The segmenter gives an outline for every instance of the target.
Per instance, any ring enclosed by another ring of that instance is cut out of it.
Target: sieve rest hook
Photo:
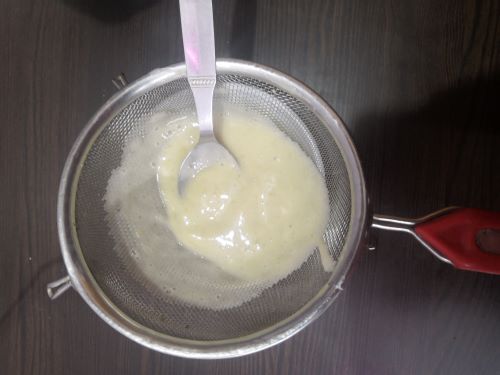
[[[65,292],[72,286],[71,281],[69,276],[66,276],[62,278],[48,284],[47,285],[47,293],[50,299],[53,300],[57,299],[57,298]]]
[[[112,79],[112,82],[114,86],[115,86],[117,90],[121,90],[122,89],[128,84],[128,80],[127,80],[125,75],[122,71],[116,78]]]

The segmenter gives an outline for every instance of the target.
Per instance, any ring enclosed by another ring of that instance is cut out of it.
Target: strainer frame
[[[77,185],[83,162],[91,146],[106,124],[126,105],[139,96],[162,84],[186,76],[186,68],[183,63],[155,70],[126,86],[109,99],[89,121],[76,140],[68,156],[62,173],[58,195],[57,222],[61,251],[71,284],[96,314],[117,331],[140,344],[160,352],[182,357],[193,358],[215,359],[236,357],[253,353],[275,345],[297,333],[318,317],[330,306],[341,290],[344,280],[358,249],[363,246],[367,227],[367,199],[365,183],[360,162],[354,145],[343,122],[336,112],[316,93],[299,81],[275,69],[255,63],[232,59],[217,60],[217,73],[231,73],[240,74],[275,85],[306,104],[334,136],[344,160],[349,177],[351,193],[351,216],[347,238],[335,271],[316,296],[294,314],[286,319],[272,326],[248,335],[236,338],[212,341],[204,341],[179,338],[157,332],[134,321],[118,309],[99,287],[86,263],[78,242],[74,217],[74,204]]]

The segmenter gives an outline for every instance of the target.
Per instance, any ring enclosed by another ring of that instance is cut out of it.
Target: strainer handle
[[[496,212],[469,208],[450,207],[418,219],[404,219],[382,215],[374,215],[372,227],[381,229],[406,232],[411,234],[439,259],[459,269],[500,275],[500,212]]]

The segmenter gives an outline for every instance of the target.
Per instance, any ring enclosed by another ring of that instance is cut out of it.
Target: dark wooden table
[[[379,233],[376,252],[362,251],[339,299],[321,318],[287,342],[266,351],[239,359],[210,361],[180,359],[148,350],[121,336],[98,318],[74,291],[50,303],[44,285],[64,274],[56,228],[56,195],[60,175],[66,155],[85,122],[114,91],[110,80],[122,71],[132,80],[151,70],[183,60],[177,0],[141,0],[5,0],[0,3],[0,374],[7,374],[379,374],[500,374],[500,277],[458,271],[436,260],[406,235]],[[362,158],[374,212],[416,216],[450,204],[500,210],[500,5],[499,1],[283,0],[214,0],[217,56],[247,59],[272,66],[299,78],[322,95],[345,120]]]

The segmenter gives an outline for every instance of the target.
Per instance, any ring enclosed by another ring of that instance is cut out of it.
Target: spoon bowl
[[[214,165],[229,165],[233,167],[238,167],[238,164],[235,159],[229,151],[213,137],[213,139],[205,140],[200,140],[199,142],[183,161],[180,169],[178,186],[181,193],[182,194],[187,183],[197,175],[201,170]]]

